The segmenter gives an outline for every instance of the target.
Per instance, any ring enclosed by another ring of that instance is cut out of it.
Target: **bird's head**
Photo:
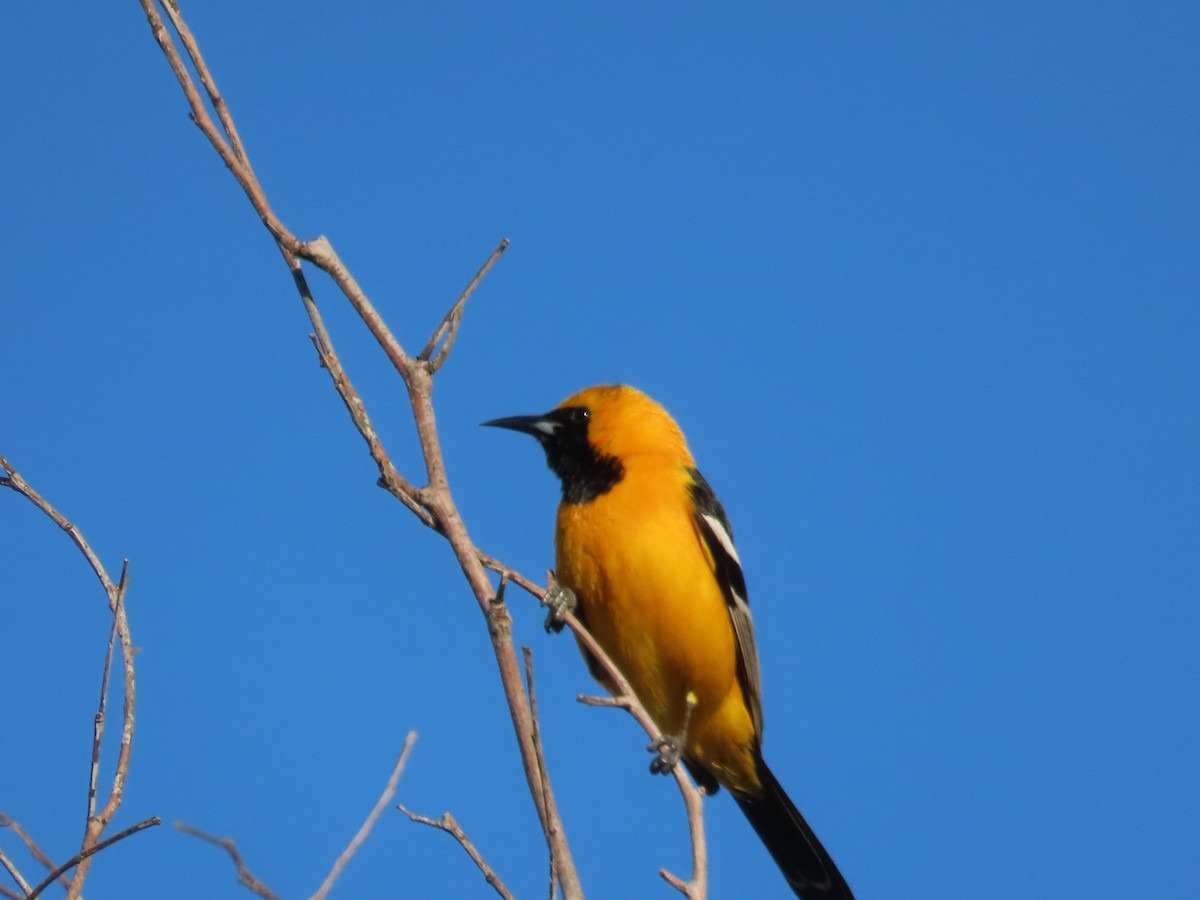
[[[578,391],[546,414],[507,417],[488,421],[483,424],[527,433],[536,438],[545,450],[548,464],[562,481],[564,502],[586,502],[608,491],[620,481],[630,460],[639,455],[667,456],[685,466],[693,465],[683,434],[663,407],[640,391],[627,385],[598,385]]]

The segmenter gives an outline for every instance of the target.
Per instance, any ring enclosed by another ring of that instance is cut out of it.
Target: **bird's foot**
[[[669,774],[681,760],[686,742],[692,714],[698,702],[698,697],[694,692],[689,690],[685,698],[686,706],[683,727],[678,735],[663,735],[652,742],[647,749],[656,755],[649,766],[652,774]]]
[[[555,583],[541,599],[541,604],[549,609],[544,625],[546,632],[560,633],[565,624],[564,616],[568,613],[572,614],[576,611],[578,604],[577,598],[573,591]]]
[[[679,736],[662,736],[651,743],[647,748],[649,752],[657,754],[650,764],[650,770],[652,774],[670,774],[681,760],[683,743]]]

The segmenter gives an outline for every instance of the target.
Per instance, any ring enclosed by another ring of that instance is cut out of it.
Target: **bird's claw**
[[[544,625],[546,632],[560,633],[566,623],[564,618],[567,613],[574,613],[578,604],[577,598],[573,591],[555,583],[541,599],[541,604],[549,609]]]
[[[651,743],[648,747],[648,751],[657,754],[650,764],[650,770],[652,774],[670,774],[681,760],[682,754],[682,742],[679,738],[671,736],[662,736]]]

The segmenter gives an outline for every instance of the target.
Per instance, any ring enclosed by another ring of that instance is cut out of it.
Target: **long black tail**
[[[755,797],[734,795],[735,799],[798,897],[806,900],[853,900],[853,894],[829,854],[760,756],[758,763],[758,774],[763,787],[762,795]]]

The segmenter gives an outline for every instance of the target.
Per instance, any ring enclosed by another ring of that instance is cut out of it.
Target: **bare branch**
[[[49,871],[56,870],[57,864],[40,847],[37,843],[24,829],[20,824],[0,811],[0,827],[7,827],[23,842],[31,854]],[[64,877],[60,876],[59,880],[63,887],[69,887],[69,881]]]
[[[544,749],[541,741],[540,730],[540,725],[537,708],[533,659],[533,650],[527,646],[521,646],[525,667],[527,689],[533,729],[532,738],[537,754],[537,758],[541,769],[545,774],[544,757]]]
[[[661,731],[637,698],[630,685],[615,664],[578,619],[572,613],[564,613],[563,622],[603,668],[617,689],[614,697],[590,697],[581,695],[576,699],[588,705],[622,708],[628,711],[642,726],[653,742],[662,738]],[[693,784],[683,765],[678,763],[672,771],[682,796],[687,814],[692,847],[693,871],[691,879],[687,883],[664,871],[662,877],[687,886],[686,894],[694,900],[705,897],[707,892],[707,851],[703,823],[703,791]],[[501,574],[502,581],[515,583],[540,600],[548,594],[546,589],[482,551],[477,551],[479,560],[485,567]],[[554,586],[554,572],[547,572],[548,584]]]
[[[419,491],[395,469],[371,421],[364,404],[341,364],[328,335],[323,338],[315,333],[310,336],[316,348],[323,367],[329,372],[334,386],[342,400],[356,428],[367,444],[370,453],[380,472],[380,484],[385,487],[427,526],[437,529],[437,525],[432,516],[419,500]]]
[[[416,732],[408,732],[397,762],[381,795],[365,821],[348,846],[335,862],[329,874],[318,890],[313,896],[311,900],[323,900],[331,889],[345,866],[367,837],[379,816],[395,794],[399,779],[406,765],[408,757],[417,738]]]
[[[176,0],[160,0],[223,123],[217,127],[153,0],[140,0],[153,34],[184,93],[193,119],[233,174],[255,210],[280,247],[313,322],[323,363],[329,368],[344,403],[375,457],[383,482],[413,512],[444,535],[450,543],[487,622],[526,777],[547,841],[552,841],[565,897],[574,900],[583,896],[550,787],[533,745],[530,714],[511,633],[511,622],[503,603],[494,603],[491,583],[450,494],[431,399],[432,363],[408,355],[324,236],[302,243],[275,215],[236,135],[228,109],[215,90],[215,84],[196,42],[191,38]],[[336,360],[330,340],[295,257],[307,260],[330,275],[394,366],[407,387],[428,478],[426,488],[415,489],[396,474],[364,414],[360,414],[361,402]],[[459,311],[448,316],[445,332],[451,336],[461,313],[461,304],[456,304]],[[489,260],[461,298],[463,302],[494,260]]]
[[[95,814],[95,806],[101,746],[104,728],[109,679],[111,670],[114,646],[118,632],[118,618],[114,610],[103,670],[98,707],[94,720],[94,733],[90,773],[86,821],[91,821]],[[127,583],[128,559],[123,567],[118,594],[118,611],[123,598],[124,588]]]
[[[658,874],[668,883],[686,896],[693,896],[690,883],[683,880],[677,876],[665,869],[660,869]]]
[[[28,883],[5,853],[0,848],[0,863],[9,873],[24,893],[22,896],[29,894],[31,889]]]
[[[502,577],[522,588],[540,601],[546,594],[547,590],[532,580],[482,551],[478,551],[479,562],[486,568],[499,573]]]
[[[169,0],[161,5],[171,19],[172,24],[185,47],[213,107],[217,112],[223,130],[236,157],[252,172],[248,158],[231,114],[218,90],[214,79],[206,64],[192,33],[184,21],[174,0]]]
[[[103,566],[94,552],[77,528],[60,513],[22,478],[4,457],[0,454],[0,467],[7,473],[7,477],[0,480],[0,486],[9,487],[24,496],[65,531],[83,554],[110,596],[110,608],[114,605],[111,600],[115,595],[115,588]]]
[[[521,647],[525,665],[526,681],[533,731],[531,735],[543,779],[543,792],[548,791],[544,749],[540,734],[540,722],[537,708],[532,649],[526,645]],[[549,897],[553,900],[556,890],[558,866],[555,856],[555,841],[549,841]],[[507,582],[502,575],[500,594]]]
[[[509,240],[504,238],[469,283],[453,306],[447,313],[425,347],[418,356],[418,360],[427,360],[445,335],[445,341],[437,356],[432,361],[429,366],[431,374],[437,371],[444,363],[456,338],[466,303],[475,289],[509,245]]]
[[[397,804],[397,808],[413,821],[433,827],[446,832],[455,838],[472,859],[483,874],[486,880],[504,900],[513,900],[513,896],[467,837],[461,827],[449,812],[444,813],[441,819],[435,820],[412,812],[402,805]]]
[[[29,893],[26,900],[33,900],[61,874],[87,861],[96,854],[110,846],[130,836],[147,828],[161,824],[161,818],[155,816],[134,825],[120,832],[81,851],[54,871]]]
[[[68,900],[74,900],[79,896],[91,859],[103,832],[119,809],[129,768],[135,721],[136,680],[133,660],[134,652],[124,601],[128,585],[128,559],[124,564],[120,581],[114,584],[100,560],[77,527],[27,483],[4,457],[0,455],[0,468],[8,475],[0,480],[0,486],[9,487],[28,499],[66,532],[83,554],[104,588],[122,652],[124,698],[121,743],[110,793],[101,812],[95,815],[96,768],[99,758],[99,738],[103,730],[103,709],[111,660],[112,640],[110,636],[109,655],[104,670],[101,705],[94,737],[92,767],[90,771],[87,808],[88,814],[80,853],[67,895]]]
[[[199,839],[214,846],[224,849],[229,855],[236,868],[238,881],[264,900],[278,900],[278,896],[249,871],[234,841],[230,838],[218,838],[177,820],[173,825],[176,829]]]
[[[612,706],[627,710],[639,723],[655,743],[663,736],[657,725],[639,700],[628,681],[604,650],[573,613],[563,610],[561,617],[580,643],[602,666],[615,687],[614,698],[579,696],[579,701],[591,706]],[[703,900],[707,895],[707,851],[703,820],[703,792],[693,784],[682,762],[677,762],[672,771],[683,799],[687,813],[692,846],[693,868],[691,879],[685,882],[665,870],[660,870],[660,874],[692,900]],[[553,572],[548,572],[548,581],[551,587],[555,585]]]

